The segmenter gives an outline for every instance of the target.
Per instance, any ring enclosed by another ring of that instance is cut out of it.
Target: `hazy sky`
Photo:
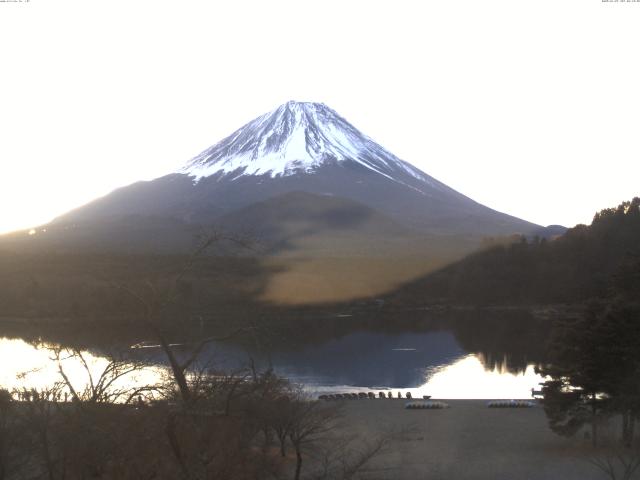
[[[120,186],[169,173],[246,122],[290,99],[324,102],[380,144],[450,186],[488,206],[540,224],[590,222],[595,211],[640,194],[640,3],[587,0],[324,1],[96,1],[25,0],[21,3],[0,2],[0,232],[39,224]]]

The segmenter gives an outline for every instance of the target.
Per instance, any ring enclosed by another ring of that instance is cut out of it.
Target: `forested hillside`
[[[579,303],[588,299],[607,296],[617,276],[624,272],[635,271],[639,278],[640,264],[640,198],[636,197],[613,208],[608,208],[596,213],[590,226],[578,225],[554,240],[518,238],[514,243],[493,246],[470,256],[431,275],[409,284],[391,296],[393,302],[429,303],[502,304]],[[626,287],[640,289],[640,281]]]

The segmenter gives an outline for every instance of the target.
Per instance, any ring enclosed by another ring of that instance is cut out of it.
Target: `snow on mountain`
[[[262,230],[277,231],[282,225],[280,213],[289,212],[288,203],[305,211],[294,218],[317,224],[321,231],[326,226],[319,212],[327,197],[335,197],[338,207],[331,214],[334,221],[341,225],[348,224],[356,231],[369,220],[385,216],[402,227],[440,237],[456,235],[472,238],[530,232],[540,227],[483,206],[395,156],[366,136],[325,104],[289,102],[250,122],[188,162],[182,170],[156,179],[126,186],[56,219],[57,224],[78,224],[85,222],[104,225],[135,217],[142,226],[164,218],[169,226],[181,221],[188,229],[195,225],[213,225],[223,221],[235,225],[245,224],[257,210],[249,207],[260,204],[259,212],[275,211],[262,216],[276,220]],[[294,192],[307,194],[304,208],[298,204],[301,196],[290,196]],[[381,231],[387,231],[389,222],[378,222]],[[360,212],[359,216],[351,215],[352,211]]]
[[[273,178],[293,175],[299,173],[313,173],[324,164],[354,162],[393,181],[405,184],[401,179],[406,174],[433,187],[439,188],[439,183],[413,166],[397,157],[363,134],[333,110],[322,103],[297,102],[291,101],[248,123],[220,142],[206,150],[190,161],[181,172],[193,176],[196,180],[216,174],[229,175],[234,179],[248,175],[268,175]]]

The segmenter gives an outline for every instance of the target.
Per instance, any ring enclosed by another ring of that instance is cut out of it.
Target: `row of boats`
[[[449,408],[449,405],[443,402],[437,401],[418,401],[416,402],[408,402],[404,405],[406,409],[444,409]]]
[[[535,406],[535,403],[531,401],[519,400],[502,400],[498,401],[492,401],[488,402],[487,407],[490,408],[531,408]]]
[[[374,399],[378,398],[383,399],[390,399],[394,398],[392,392],[386,392],[379,391],[377,397],[374,392],[341,393],[331,394],[324,394],[317,397],[321,400],[341,400],[364,399]],[[406,392],[405,397],[407,399],[412,399],[412,395],[410,392]],[[395,398],[402,399],[402,392],[397,392],[397,397]],[[427,400],[432,397],[424,394],[423,399]]]

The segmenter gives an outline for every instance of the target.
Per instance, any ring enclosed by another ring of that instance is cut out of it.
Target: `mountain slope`
[[[392,217],[396,222],[434,234],[461,234],[477,236],[526,233],[539,227],[530,223],[485,207],[450,188],[409,164],[399,159],[364,135],[335,112],[323,104],[289,102],[247,124],[217,144],[201,153],[178,172],[149,182],[142,182],[123,188],[59,218],[55,222],[69,223],[134,214],[173,217],[189,223],[207,224],[226,214],[254,203],[292,191],[301,191],[321,195],[335,195],[359,202]]]
[[[271,255],[339,257],[402,257],[443,254],[445,242],[437,243],[441,238],[402,225],[386,215],[361,203],[340,197],[314,194],[296,191],[270,198],[235,211],[218,219],[217,225],[227,231],[240,232],[246,237],[255,239],[263,252]],[[445,243],[450,251],[462,252],[470,248],[470,244],[464,244],[460,238],[454,243],[449,236]]]
[[[539,226],[485,207],[452,189],[384,149],[324,104],[289,102],[247,124],[190,161],[178,171],[153,180],[126,186],[60,217],[28,236],[26,232],[0,237],[0,249],[47,251],[73,255],[79,252],[122,254],[184,254],[194,251],[197,236],[213,228],[244,233],[257,240],[256,248],[242,254],[254,256],[266,279],[259,299],[282,303],[330,302],[378,296],[455,261],[479,246],[484,238],[539,231]]]

